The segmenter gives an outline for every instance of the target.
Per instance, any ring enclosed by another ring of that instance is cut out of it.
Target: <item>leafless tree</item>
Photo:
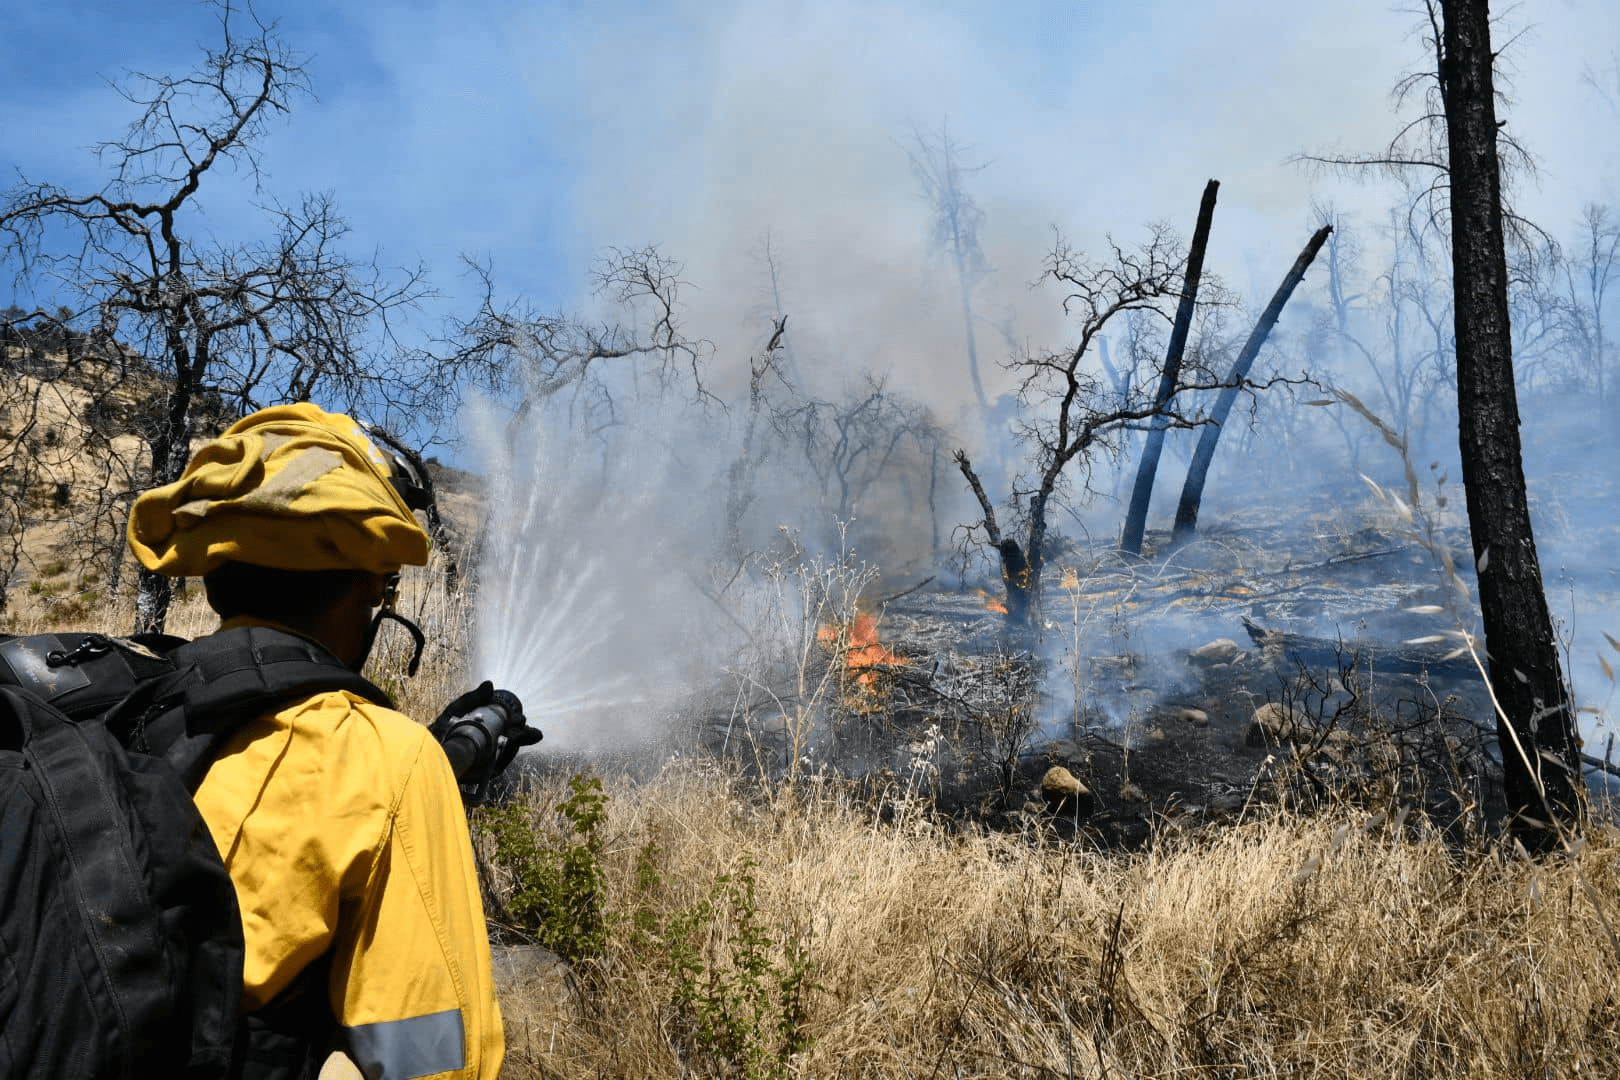
[[[823,504],[837,519],[847,521],[858,512],[861,500],[888,471],[907,440],[925,439],[932,424],[923,408],[888,389],[885,379],[867,374],[862,382],[839,400],[808,399],[780,410],[776,419],[780,429],[799,445],[805,464],[819,484]]]
[[[453,408],[461,373],[442,357],[398,345],[389,318],[429,293],[420,269],[395,273],[347,254],[341,245],[348,230],[330,195],[307,196],[292,206],[265,204],[266,239],[233,243],[212,240],[198,222],[203,190],[215,176],[231,170],[258,181],[262,138],[309,91],[306,71],[273,26],[220,1],[218,46],[207,49],[199,69],[184,76],[134,74],[119,91],[140,113],[123,137],[97,147],[109,179],[97,192],[69,192],[50,183],[23,180],[5,196],[0,215],[5,257],[25,288],[50,290],[75,301],[76,320],[90,320],[98,341],[127,343],[162,375],[137,433],[143,448],[140,480],[159,484],[179,477],[202,423],[199,406],[209,399],[230,415],[272,403],[316,398],[398,429],[431,426]],[[137,628],[150,631],[164,625],[169,599],[168,579],[143,573],[137,600]]]
[[[1556,845],[1558,824],[1579,822],[1582,808],[1578,735],[1541,578],[1522,466],[1508,296],[1509,282],[1499,159],[1500,126],[1496,120],[1495,62],[1487,0],[1428,0],[1437,80],[1445,114],[1455,312],[1461,456],[1492,689],[1498,701],[1498,735],[1504,757],[1504,782],[1516,836],[1534,850]]]
[[[1217,180],[1210,179],[1205,187],[1185,270],[1185,278],[1162,370],[1155,403],[1161,411],[1168,406],[1178,387],[1181,365],[1192,322],[1219,185]],[[1147,433],[1122,534],[1121,550],[1132,555],[1140,555],[1148,511],[1168,422],[1167,418],[1155,417]]]
[[[1219,437],[1241,390],[1245,387],[1252,366],[1284,307],[1331,231],[1331,225],[1323,225],[1311,237],[1259,318],[1235,361],[1211,409],[1207,424],[1203,427],[1187,473],[1173,526],[1172,543],[1186,543],[1195,530],[1206,479]]]
[[[973,296],[974,287],[989,269],[977,237],[985,215],[964,187],[965,178],[985,167],[981,164],[969,164],[964,159],[969,151],[952,136],[944,124],[938,134],[914,132],[915,149],[910,152],[912,171],[934,211],[933,242],[950,257],[957,278],[963,315],[969,375],[982,416],[991,408],[980,375]]]
[[[1160,407],[1154,397],[1135,388],[1124,400],[1089,369],[1087,361],[1106,326],[1137,311],[1169,322],[1169,309],[1176,301],[1185,265],[1177,238],[1164,226],[1154,226],[1145,242],[1133,250],[1110,241],[1110,258],[1094,262],[1059,239],[1045,263],[1043,278],[1063,289],[1063,310],[1077,322],[1078,340],[1060,351],[1024,355],[1008,364],[1019,376],[1019,397],[1028,417],[1018,427],[1034,477],[1016,481],[1009,505],[1015,520],[1005,529],[996,515],[996,504],[962,448],[952,456],[983,511],[980,520],[962,528],[962,541],[969,546],[986,545],[996,550],[1007,595],[1008,622],[1024,626],[1038,602],[1052,503],[1071,490],[1071,466],[1085,467],[1092,453],[1109,448],[1126,427],[1159,415],[1167,427],[1187,427],[1196,421],[1170,407]],[[1184,378],[1177,390],[1189,387]]]
[[[763,349],[750,360],[749,399],[740,446],[727,470],[726,487],[726,533],[733,557],[740,561],[747,555],[741,524],[758,495],[758,480],[761,469],[768,464],[775,447],[769,436],[771,427],[770,405],[772,384],[778,384],[792,394],[795,388],[780,368],[788,317],[784,313],[775,320],[770,337]]]
[[[488,267],[468,264],[482,285],[483,299],[473,318],[453,323],[441,346],[439,362],[488,393],[513,397],[517,402],[515,420],[544,404],[567,403],[570,422],[581,432],[599,432],[622,422],[618,397],[632,383],[650,382],[648,392],[684,394],[712,406],[721,404],[704,383],[704,366],[713,346],[685,334],[681,309],[682,267],[676,260],[651,247],[608,250],[591,268],[597,294],[611,307],[606,317],[594,320],[572,313],[538,312],[523,305],[499,303]]]
[[[1513,831],[1528,847],[1544,849],[1558,841],[1557,825],[1580,819],[1579,741],[1545,595],[1528,507],[1519,431],[1511,300],[1513,287],[1542,281],[1549,243],[1542,230],[1513,213],[1504,195],[1514,174],[1532,168],[1531,157],[1497,118],[1503,100],[1487,0],[1424,0],[1422,39],[1431,61],[1398,84],[1398,103],[1419,105],[1383,153],[1369,155],[1314,155],[1303,160],[1359,172],[1372,167],[1400,177],[1421,176],[1427,214],[1413,226],[1448,236],[1454,298],[1449,327],[1432,326],[1436,342],[1454,341],[1460,451],[1492,690],[1498,702],[1497,730],[1503,753],[1505,793],[1513,813]],[[1554,321],[1538,311],[1536,323],[1521,329],[1532,344],[1549,336]]]
[[[1567,309],[1565,344],[1569,351],[1579,356],[1582,373],[1591,380],[1595,398],[1601,411],[1608,396],[1607,370],[1610,353],[1615,349],[1607,329],[1614,302],[1611,293],[1620,278],[1620,222],[1611,208],[1590,203],[1583,211],[1578,240],[1566,253],[1561,266]]]

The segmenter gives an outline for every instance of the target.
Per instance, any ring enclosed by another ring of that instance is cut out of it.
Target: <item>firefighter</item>
[[[232,736],[205,773],[194,798],[236,888],[244,934],[243,1009],[247,1027],[244,1074],[248,1076],[312,1076],[329,1049],[341,1048],[367,1077],[496,1077],[503,1058],[503,1031],[493,986],[489,945],[460,790],[444,753],[427,728],[400,713],[342,690],[322,693],[254,719]],[[140,495],[129,521],[129,545],[144,568],[173,577],[201,577],[223,629],[269,626],[313,641],[356,672],[364,664],[401,566],[425,564],[430,542],[390,479],[390,463],[351,418],[299,404],[269,408],[244,418],[197,451],[180,480]]]

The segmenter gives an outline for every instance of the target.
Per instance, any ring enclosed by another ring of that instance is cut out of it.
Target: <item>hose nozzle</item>
[[[543,736],[539,730],[528,725],[520,700],[511,691],[495,690],[489,682],[453,702],[432,726],[431,731],[443,747],[466,801],[475,806],[487,798],[491,782],[507,768],[521,748],[539,742]]]

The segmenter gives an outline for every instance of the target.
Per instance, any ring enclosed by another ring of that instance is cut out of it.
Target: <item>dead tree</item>
[[[1498,736],[1504,762],[1504,782],[1515,833],[1532,849],[1547,849],[1558,842],[1557,825],[1579,823],[1582,811],[1579,746],[1573,710],[1544,593],[1523,472],[1513,359],[1492,52],[1487,0],[1439,0],[1433,42],[1445,116],[1455,308],[1460,449],[1491,684],[1498,703]]]
[[[1186,478],[1173,527],[1171,543],[1177,545],[1186,542],[1194,533],[1205,482],[1222,429],[1260,351],[1279,317],[1284,306],[1332,230],[1330,225],[1323,225],[1310,239],[1261,315],[1234,363],[1199,439]]]
[[[1155,416],[1145,439],[1122,535],[1121,550],[1133,555],[1140,555],[1145,531],[1145,524],[1169,418],[1163,415],[1178,387],[1183,354],[1192,322],[1219,183],[1212,179],[1206,184],[1189,253],[1182,292],[1172,330],[1155,402],[1162,415]]]
[[[1001,528],[991,499],[963,449],[952,456],[981,506],[982,519],[962,528],[963,544],[983,543],[996,550],[1007,592],[1008,621],[1023,626],[1039,604],[1041,572],[1045,560],[1050,510],[1069,485],[1068,469],[1099,449],[1108,448],[1126,427],[1162,414],[1168,426],[1186,427],[1193,421],[1138,394],[1121,403],[1083,364],[1109,321],[1130,312],[1152,313],[1168,321],[1167,304],[1177,298],[1176,283],[1185,269],[1175,237],[1164,227],[1154,227],[1147,242],[1132,251],[1111,242],[1111,259],[1096,264],[1060,242],[1048,258],[1044,276],[1065,289],[1064,311],[1080,320],[1077,344],[1061,351],[1027,356],[1010,364],[1020,375],[1020,401],[1034,414],[1019,430],[1035,475],[1032,489],[1013,491],[1013,505],[1020,507],[1022,542]]]
[[[450,336],[439,343],[439,365],[462,373],[486,393],[518,400],[508,433],[533,410],[564,404],[567,421],[578,433],[598,432],[623,422],[617,397],[629,381],[646,381],[656,392],[682,394],[707,405],[719,402],[707,388],[703,369],[712,350],[709,342],[686,335],[682,320],[683,265],[653,246],[608,250],[591,267],[597,296],[606,297],[623,317],[596,322],[568,312],[543,312],[499,301],[488,268],[472,263],[471,270],[482,281],[483,299],[474,317],[454,324]]]
[[[920,132],[915,135],[917,149],[911,156],[912,170],[935,212],[933,242],[949,254],[957,277],[963,314],[969,375],[982,416],[989,412],[990,406],[980,375],[972,294],[974,283],[986,273],[986,263],[977,238],[985,215],[963,187],[964,174],[975,172],[984,166],[966,166],[961,159],[964,150],[943,126],[937,140]]]
[[[1538,229],[1511,211],[1503,196],[1505,174],[1533,167],[1529,155],[1498,122],[1488,0],[1426,0],[1427,36],[1433,67],[1405,78],[1397,89],[1401,101],[1422,89],[1422,117],[1406,126],[1384,152],[1373,156],[1317,157],[1313,161],[1352,170],[1376,168],[1402,175],[1421,170],[1427,174],[1431,226],[1449,222],[1453,301],[1449,324],[1430,328],[1443,354],[1447,336],[1454,341],[1460,451],[1491,688],[1497,704],[1496,727],[1504,765],[1504,785],[1514,836],[1534,851],[1557,845],[1562,827],[1578,825],[1584,814],[1578,736],[1568,685],[1563,676],[1535,546],[1522,463],[1510,303],[1509,242],[1521,252],[1535,249]]]
[[[83,194],[23,179],[0,203],[0,231],[6,259],[24,280],[75,298],[105,339],[129,343],[163,371],[162,401],[141,429],[145,481],[164,484],[180,476],[199,428],[199,406],[208,398],[237,414],[271,403],[320,397],[397,429],[418,428],[454,407],[457,373],[428,356],[393,349],[385,330],[389,313],[413,304],[428,293],[420,270],[396,276],[345,254],[339,245],[348,229],[328,196],[307,197],[294,206],[268,209],[269,240],[234,244],[207,242],[198,221],[200,193],[216,172],[233,168],[257,177],[261,139],[308,89],[306,71],[269,25],[257,22],[238,34],[242,13],[219,4],[220,42],[188,76],[134,75],[121,92],[140,112],[124,138],[98,147],[111,172],[104,188]],[[146,632],[163,627],[170,597],[168,579],[143,573],[137,598],[137,628]]]
[[[1582,233],[1572,255],[1562,261],[1567,316],[1565,338],[1571,352],[1580,357],[1581,369],[1576,376],[1580,379],[1591,378],[1598,409],[1602,412],[1609,394],[1606,378],[1607,357],[1612,350],[1606,319],[1613,302],[1608,297],[1620,276],[1620,223],[1611,207],[1591,203],[1583,209],[1581,224]]]
[[[757,479],[760,471],[768,462],[773,448],[767,436],[769,394],[768,387],[774,380],[792,389],[778,363],[787,325],[787,314],[781,314],[774,323],[771,336],[762,351],[750,359],[750,382],[749,401],[741,443],[736,456],[727,468],[726,487],[726,533],[732,556],[740,562],[746,556],[742,523],[757,496]]]

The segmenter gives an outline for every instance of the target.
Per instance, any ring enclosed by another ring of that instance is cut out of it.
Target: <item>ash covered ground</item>
[[[1450,641],[1433,641],[1440,589],[1398,583],[1427,577],[1429,555],[1420,545],[1370,528],[1348,535],[1319,534],[1310,550],[1268,551],[1265,531],[1228,530],[1209,537],[1171,563],[1130,565],[1105,555],[1051,574],[1040,627],[1032,633],[1009,627],[985,589],[925,587],[886,604],[875,624],[887,662],[856,662],[812,733],[794,733],[777,710],[759,708],[706,717],[701,732],[706,748],[771,772],[820,769],[859,785],[877,803],[923,799],[945,817],[1009,828],[1037,821],[1114,846],[1141,843],[1155,819],[1186,823],[1235,819],[1246,809],[1285,800],[1359,799],[1395,814],[1419,806],[1446,823],[1487,822],[1499,816],[1495,738],[1489,735],[1490,701],[1473,661]],[[1299,632],[1326,621],[1342,628],[1334,639]],[[1065,789],[1054,767],[1066,770],[1085,790]]]

